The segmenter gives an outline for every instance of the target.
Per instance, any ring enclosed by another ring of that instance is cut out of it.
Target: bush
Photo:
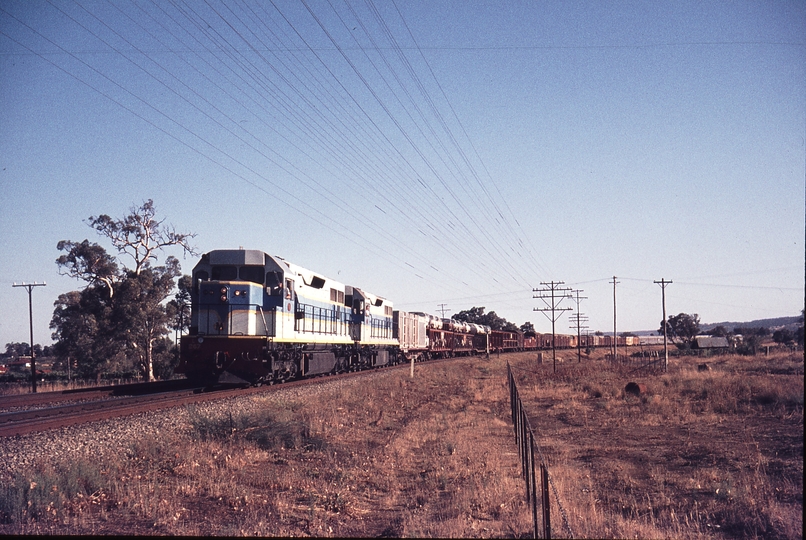
[[[189,408],[188,412],[190,421],[193,427],[193,437],[203,441],[214,440],[239,439],[252,442],[262,449],[266,450],[281,447],[286,448],[323,449],[326,444],[323,439],[312,435],[309,424],[300,421],[276,419],[266,412],[258,412],[212,416],[201,413],[196,408]]]
[[[16,523],[32,520],[36,521],[48,517],[56,517],[61,514],[66,503],[77,496],[90,496],[98,492],[106,484],[98,464],[83,460],[69,464],[64,471],[56,471],[50,468],[41,468],[27,475],[16,474],[10,484],[0,489],[0,523]]]

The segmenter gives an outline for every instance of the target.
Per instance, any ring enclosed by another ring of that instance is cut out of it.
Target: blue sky
[[[48,282],[34,291],[35,342],[50,343],[49,323],[57,295],[84,285],[57,273],[57,241],[90,239],[111,248],[85,224],[88,217],[103,214],[120,217],[150,198],[160,216],[180,231],[195,232],[198,251],[241,247],[266,251],[325,275],[390,298],[399,309],[437,313],[442,303],[452,313],[481,305],[518,324],[531,320],[543,332],[551,329],[532,290],[559,280],[588,298],[580,304],[591,330],[613,330],[613,276],[617,276],[618,331],[657,329],[661,316],[660,278],[675,282],[666,289],[668,313],[698,313],[704,323],[798,315],[804,306],[804,233],[806,161],[806,7],[803,2],[319,2],[242,2],[0,1],[0,6],[0,295],[0,344],[28,340],[27,294],[12,282]],[[182,268],[189,273],[196,261],[186,257]],[[567,316],[556,327],[570,333]]]

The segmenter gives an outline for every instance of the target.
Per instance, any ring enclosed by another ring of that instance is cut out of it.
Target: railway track
[[[123,384],[59,391],[6,395],[0,396],[0,412],[8,412],[16,408],[31,408],[50,404],[94,400],[122,396],[131,396],[186,389],[192,386],[185,380],[172,380],[147,383],[137,383]]]
[[[0,413],[0,437],[20,436],[25,434],[131,415],[208,401],[249,395],[309,384],[319,384],[345,377],[355,377],[370,376],[379,370],[358,371],[291,381],[279,385],[243,388],[222,387],[210,388],[191,387],[187,381],[170,381],[85,389],[81,390],[9,396],[0,397],[0,410],[16,407],[27,407],[23,410]],[[408,363],[381,369],[409,369]],[[428,364],[453,360],[449,359],[430,360]]]
[[[258,387],[242,388],[223,387],[219,388],[191,388],[131,396],[111,398],[107,392],[95,393],[102,395],[102,399],[4,413],[0,414],[0,437],[9,437],[86,423],[110,419],[213,400],[244,396],[267,391],[270,387]],[[282,385],[288,387],[313,381],[300,380]]]

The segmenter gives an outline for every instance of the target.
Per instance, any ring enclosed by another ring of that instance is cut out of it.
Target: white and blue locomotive
[[[359,370],[395,364],[412,359],[420,361],[436,357],[478,353],[489,349],[489,328],[418,313],[395,311],[391,301],[356,287],[343,284],[261,251],[239,249],[235,250],[215,250],[203,255],[193,270],[191,297],[191,322],[189,334],[181,340],[181,361],[176,371],[197,382],[274,383],[300,377]]]

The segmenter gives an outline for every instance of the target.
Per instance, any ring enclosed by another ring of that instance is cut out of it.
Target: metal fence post
[[[534,437],[532,432],[530,430],[530,459],[531,465],[530,469],[529,488],[532,494],[531,502],[534,534],[534,538],[539,538],[538,520],[537,511],[537,488],[535,474],[534,449]]]
[[[544,464],[541,463],[542,504],[543,520],[544,538],[549,539],[551,538],[550,511],[549,497],[548,482],[549,484],[548,471]]]

